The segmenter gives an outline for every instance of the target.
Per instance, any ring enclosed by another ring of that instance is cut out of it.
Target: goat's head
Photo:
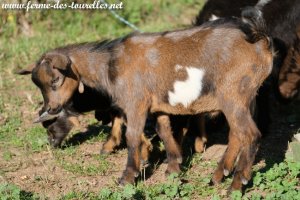
[[[53,119],[42,122],[43,127],[47,129],[48,140],[50,145],[55,148],[60,147],[65,137],[66,137],[73,127],[73,124],[68,115],[65,111],[64,111],[59,114],[61,115]],[[41,114],[40,115],[45,112],[43,109],[39,112]]]
[[[61,53],[55,52],[45,53],[35,66],[28,69],[22,70],[17,73],[22,74],[20,75],[31,74],[32,76],[32,80],[39,88],[43,96],[44,102],[43,111],[35,122],[43,122],[58,117],[63,110],[64,107],[67,106],[71,99],[73,94],[76,91],[77,87],[82,94],[83,90],[83,85],[80,81],[78,76],[76,73],[75,67],[70,58],[66,55]]]

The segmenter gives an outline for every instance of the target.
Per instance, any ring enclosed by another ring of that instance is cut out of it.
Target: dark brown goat
[[[293,45],[288,50],[286,58],[284,61],[283,66],[280,71],[279,78],[279,90],[283,97],[287,98],[291,98],[295,96],[298,93],[300,85],[300,24],[299,24],[297,32],[297,37]]]
[[[121,112],[117,109],[110,107],[111,103],[109,98],[104,96],[100,93],[98,93],[94,90],[84,85],[84,91],[81,93],[78,91],[75,92],[67,107],[64,108],[64,112],[53,119],[45,121],[45,119],[41,121],[44,127],[48,129],[49,142],[52,146],[56,147],[60,146],[63,140],[67,135],[75,124],[79,124],[77,117],[78,115],[95,110],[95,117],[98,121],[102,121],[102,124],[107,124],[113,121],[112,132],[111,137],[117,137],[113,140],[116,141],[116,145],[120,141],[119,132],[121,132],[122,120],[118,120],[123,117],[122,116]],[[105,144],[103,151],[108,153],[112,151],[112,147],[108,147],[107,148]],[[41,116],[46,110],[48,105],[45,105],[39,113]],[[22,74],[26,74],[24,70]],[[111,143],[110,140],[109,138],[108,143]],[[30,72],[30,70],[27,70],[27,73]]]
[[[40,58],[32,72],[32,80],[42,91],[44,100],[49,107],[47,114],[52,115],[60,113],[72,97],[73,93],[84,84],[99,91],[111,98],[113,103],[125,113],[127,124],[126,136],[128,149],[128,162],[120,183],[134,183],[135,177],[139,174],[141,134],[143,131],[148,111],[156,112],[157,116],[159,133],[164,142],[168,158],[168,172],[178,172],[181,155],[175,140],[172,136],[169,117],[165,114],[195,114],[213,111],[223,111],[230,125],[230,138],[228,148],[212,180],[217,183],[234,168],[234,164],[239,154],[232,189],[240,189],[251,177],[251,168],[256,152],[260,133],[252,119],[249,108],[250,103],[255,96],[258,88],[271,72],[273,56],[272,46],[266,32],[260,12],[254,9],[248,9],[244,14],[243,22],[238,19],[220,20],[190,29],[160,33],[135,34],[109,42],[79,44],[56,49],[46,53]]]
[[[42,122],[43,126],[47,129],[48,139],[51,146],[55,147],[59,147],[64,139],[68,134],[71,130],[75,124],[79,123],[77,117],[78,113],[79,114],[77,110],[75,114],[72,107],[72,111],[64,109],[57,117],[52,120]],[[122,136],[122,127],[124,123],[124,119],[121,113],[117,114],[118,111],[115,112],[111,111],[103,111],[95,110],[95,116],[97,120],[102,121],[102,125],[107,123],[112,122],[112,126],[111,133],[107,141],[103,145],[101,150],[101,154],[109,154],[114,151],[115,148],[120,145]],[[147,164],[149,153],[152,149],[152,145],[150,141],[146,138],[144,134],[141,135],[141,161]],[[85,113],[91,110],[84,110]],[[111,119],[102,119],[107,117]],[[85,103],[82,100],[81,103]],[[76,105],[73,106],[76,107]]]
[[[299,34],[300,23],[300,1],[296,0],[246,0],[242,1],[238,0],[208,0],[207,2],[196,18],[195,25],[200,25],[205,22],[211,20],[222,17],[232,17],[230,16],[240,17],[240,10],[247,6],[253,6],[255,5],[261,9],[263,13],[269,33],[274,39],[274,44],[277,55],[274,60],[274,79],[272,84],[270,80],[267,84],[276,85],[278,81],[279,90],[282,96],[286,98],[292,98],[297,94],[300,86],[300,78],[299,54],[300,42],[299,35],[297,32],[297,27]],[[268,94],[262,94],[270,91],[269,90],[266,85],[259,94],[261,95],[260,99],[263,99]],[[267,105],[262,105],[263,109],[267,107]],[[278,72],[279,74],[279,81],[278,78]],[[275,13],[276,17],[273,17]]]

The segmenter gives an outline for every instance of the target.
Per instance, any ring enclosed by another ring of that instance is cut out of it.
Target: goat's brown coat
[[[156,112],[160,123],[160,135],[165,144],[169,163],[168,172],[176,172],[180,169],[178,164],[181,160],[181,154],[170,130],[170,121],[164,113],[173,114],[196,114],[205,112],[218,111],[223,111],[230,125],[230,140],[228,148],[215,173],[215,183],[219,182],[224,173],[231,170],[239,153],[241,157],[237,163],[234,179],[232,185],[233,189],[240,189],[242,183],[246,183],[250,178],[252,165],[260,133],[252,119],[249,108],[252,100],[256,94],[258,88],[271,71],[273,54],[268,37],[264,35],[263,30],[256,30],[250,34],[249,31],[259,27],[255,22],[249,23],[248,35],[241,31],[246,25],[237,20],[209,23],[203,26],[185,30],[162,33],[133,35],[107,43],[95,44],[85,44],[52,50],[51,54],[64,55],[69,61],[67,65],[62,62],[58,64],[48,63],[43,63],[49,53],[45,54],[38,63],[33,73],[33,79],[42,90],[45,99],[48,100],[49,112],[59,112],[59,108],[66,104],[68,100],[81,82],[110,96],[115,104],[126,114],[127,126],[126,134],[128,149],[128,162],[120,183],[133,182],[136,175],[138,175],[140,163],[140,153],[139,148],[141,143],[140,136],[144,127],[148,111]],[[204,75],[201,81],[202,93],[185,106],[179,103],[174,106],[170,105],[168,93],[174,91],[174,83],[179,80],[184,81],[188,75],[183,71],[178,70],[175,66],[180,66],[186,70],[189,66],[203,71]],[[53,85],[52,80],[56,79],[55,74],[60,73],[65,76],[63,84],[49,94],[44,87]],[[41,80],[39,71],[45,68],[53,73],[46,73],[52,81]],[[57,94],[63,95],[63,98],[56,98]],[[251,39],[253,35],[255,39]],[[252,19],[262,20],[257,18]]]

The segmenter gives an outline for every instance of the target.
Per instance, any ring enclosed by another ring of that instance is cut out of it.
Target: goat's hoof
[[[168,162],[168,158],[165,158],[163,161],[164,164],[167,164]]]
[[[230,172],[228,171],[230,170],[224,169],[223,172],[224,176],[228,176]]]
[[[248,180],[246,178],[242,177],[241,180],[241,181],[243,185],[247,185],[248,184]]]
[[[279,86],[279,90],[281,94],[284,98],[289,99],[295,96],[298,92],[298,90],[296,89],[291,88],[289,84],[283,84]]]
[[[175,171],[171,171],[167,170],[165,172],[165,176],[168,177],[172,174],[174,174],[179,175],[180,171],[179,172]]]
[[[230,187],[232,186],[228,187],[226,195],[227,195],[228,198],[232,193],[234,190]]]
[[[230,192],[235,191],[242,191],[242,180],[238,177],[234,177],[230,187],[229,190]]]
[[[124,186],[126,183],[124,179],[123,178],[122,176],[121,178],[119,178],[117,182],[119,186]]]
[[[177,157],[176,162],[177,160],[178,164],[181,164],[183,160],[181,156],[179,157]]]
[[[223,172],[224,174],[223,170],[219,170],[217,169],[214,173],[212,178],[211,181],[213,184],[214,185],[219,185],[223,179],[224,175]]]
[[[119,177],[118,184],[122,186],[123,186],[127,184],[134,184],[135,181],[135,177],[137,177],[136,174],[133,174],[133,176],[127,176],[129,175],[125,176],[123,175],[120,179]]]
[[[143,160],[142,158],[141,163],[142,168],[143,167],[147,167],[149,165],[149,161],[147,160]]]
[[[232,184],[229,188],[228,186],[227,193],[228,198],[232,193],[232,192],[237,191],[243,192],[242,191],[242,187],[238,188],[236,188],[232,187]]]
[[[216,186],[220,184],[221,182],[221,180],[219,180],[212,178],[209,184],[211,186]]]
[[[204,151],[205,143],[206,142],[202,141],[203,140],[197,137],[195,141],[195,152],[198,153],[202,153]]]
[[[112,153],[112,151],[104,149],[101,149],[100,154],[103,155],[108,155]]]
[[[172,165],[168,164],[168,167],[165,173],[166,175],[167,176],[168,176],[173,173],[179,174],[181,172],[180,168],[178,164]]]
[[[181,157],[176,157],[176,160],[178,164],[181,164],[183,160],[184,159],[180,156]],[[168,159],[169,158],[165,158],[163,161],[163,163],[167,164],[169,162]]]

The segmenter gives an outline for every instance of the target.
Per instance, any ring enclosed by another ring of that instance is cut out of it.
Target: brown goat
[[[124,118],[122,113],[119,109],[111,107],[111,100],[102,94],[91,88],[87,86],[83,85],[84,90],[75,92],[72,97],[69,101],[68,106],[64,107],[63,112],[61,112],[56,116],[50,116],[50,119],[44,118],[45,119],[39,118],[38,122],[42,122],[42,125],[47,129],[48,139],[51,146],[55,148],[61,146],[64,139],[69,133],[74,126],[79,125],[79,122],[77,118],[78,115],[95,110],[95,117],[98,121],[102,121],[102,124],[107,124],[112,122],[112,126],[111,133],[107,141],[103,145],[101,152],[103,154],[108,154],[112,152],[116,147],[120,145],[121,141],[122,131],[122,126],[124,123]],[[152,148],[151,142],[142,133],[141,138],[142,143],[141,146],[141,159],[144,163],[148,160],[149,152]],[[33,69],[31,65],[26,69],[22,70],[17,73],[20,75],[24,75],[31,74]],[[45,111],[48,107],[45,103],[43,108],[39,112],[40,117]]]
[[[168,114],[196,114],[213,111],[223,111],[230,125],[230,135],[228,148],[213,177],[213,183],[220,183],[224,173],[226,175],[233,169],[237,156],[241,155],[238,160],[232,185],[232,189],[241,189],[242,183],[246,184],[251,177],[251,168],[256,152],[260,133],[252,119],[249,108],[252,100],[255,96],[258,88],[271,72],[273,56],[272,46],[266,32],[261,14],[258,10],[248,8],[243,14],[243,21],[238,19],[218,20],[199,27],[184,30],[160,33],[135,34],[109,42],[79,44],[56,49],[46,53],[40,58],[32,72],[32,80],[42,91],[44,100],[49,107],[46,114],[52,115],[61,112],[72,96],[75,91],[81,88],[83,84],[95,89],[110,97],[113,103],[123,111],[126,117],[127,125],[126,135],[128,150],[128,162],[120,183],[134,183],[135,177],[139,174],[141,134],[143,131],[148,111],[156,112],[157,117],[159,133],[165,145],[169,162],[168,167],[169,172],[178,172],[181,155],[176,142],[172,136]]]

